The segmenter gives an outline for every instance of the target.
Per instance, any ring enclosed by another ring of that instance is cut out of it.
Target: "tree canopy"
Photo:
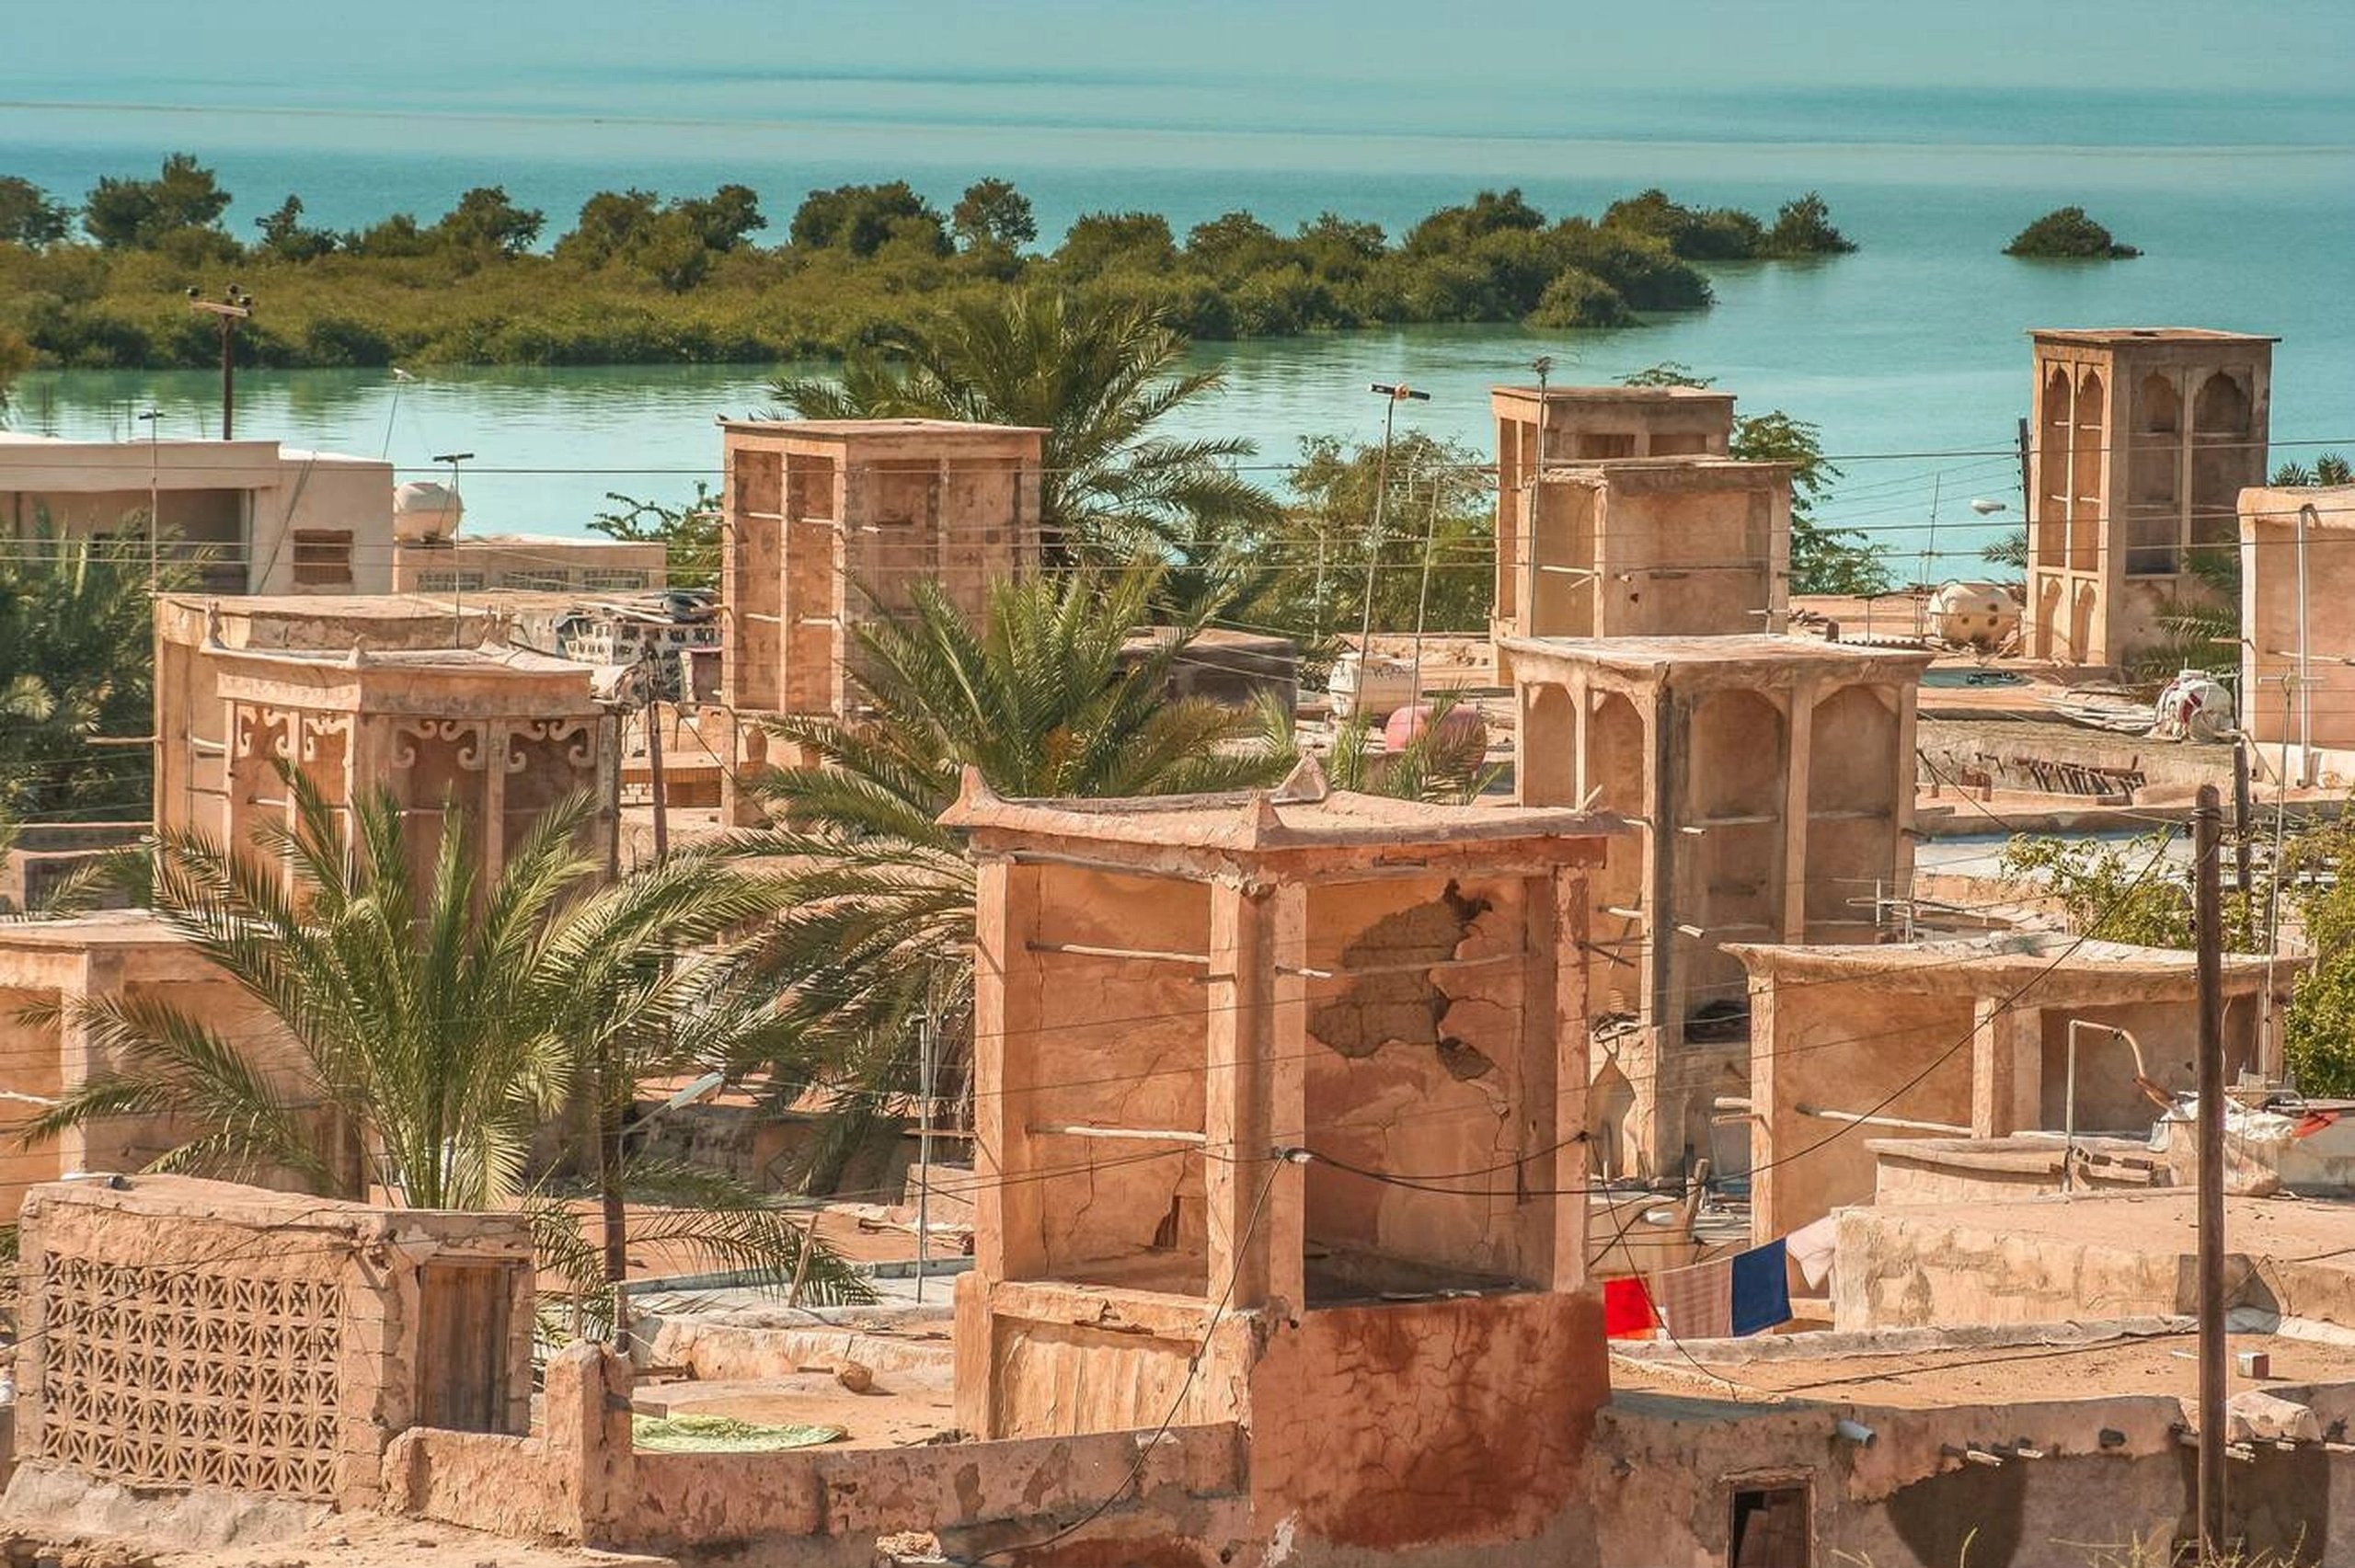
[[[2132,258],[2142,254],[2138,248],[2117,241],[2108,228],[2091,218],[2082,207],[2069,206],[2052,211],[2027,224],[2005,247],[2005,254],[2018,258],[2042,259],[2100,259]]]
[[[1554,331],[1636,327],[1657,314],[1706,309],[1713,297],[1705,267],[1831,255],[1850,246],[1812,193],[1786,203],[1771,223],[1732,209],[1687,207],[1653,189],[1590,215],[1545,213],[1517,189],[1486,190],[1427,214],[1395,240],[1379,226],[1330,212],[1285,230],[1241,210],[1216,215],[1179,235],[1163,213],[1089,212],[1045,245],[1029,196],[1001,177],[971,180],[952,202],[897,179],[806,191],[774,235],[756,191],[731,182],[705,194],[611,189],[588,197],[568,232],[497,184],[459,192],[444,213],[393,212],[342,231],[321,224],[298,191],[225,229],[230,194],[195,156],[176,153],[152,175],[107,176],[75,211],[22,177],[0,176],[0,329],[23,335],[45,362],[98,368],[205,364],[218,348],[177,297],[187,286],[217,287],[227,264],[271,306],[240,330],[237,352],[258,366],[345,366],[418,362],[610,363],[782,361],[847,355],[935,315],[1024,288],[1075,293],[1090,311],[1143,311],[1195,339],[1227,339],[1407,323],[1524,322]]]

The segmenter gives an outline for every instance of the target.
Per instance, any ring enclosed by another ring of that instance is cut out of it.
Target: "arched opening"
[[[2106,431],[2105,386],[2099,372],[2087,370],[2079,380],[2076,394],[2070,468],[2069,528],[2069,565],[2073,570],[2090,572],[2097,569],[2100,533],[2105,498],[2102,492]]]
[[[2169,575],[2180,570],[2178,552],[2184,541],[2180,500],[2182,399],[2171,376],[2154,371],[2143,377],[2137,386],[2126,486],[2126,572],[2130,575]]]
[[[1591,1157],[1596,1175],[1607,1180],[1635,1174],[1640,1140],[1634,1137],[1632,1123],[1637,1099],[1632,1083],[1615,1062],[1606,1061],[1593,1077],[1588,1099],[1588,1129],[1591,1140]]]
[[[1519,800],[1525,806],[1574,806],[1580,803],[1576,785],[1579,738],[1575,732],[1576,707],[1569,692],[1557,684],[1531,684],[1524,686],[1517,751]]]
[[[1648,954],[1643,917],[1615,912],[1646,909],[1643,872],[1648,829],[1638,825],[1630,833],[1614,835],[1606,843],[1604,864],[1591,876],[1590,994],[1592,1012],[1641,1017]],[[1647,820],[1652,814],[1645,800],[1646,726],[1634,702],[1623,693],[1606,692],[1596,695],[1587,727],[1582,794],[1591,794],[1593,808]]]
[[[1875,911],[1868,902],[1885,880],[1894,876],[1898,741],[1898,715],[1881,689],[1852,684],[1830,694],[1814,706],[1809,769],[1809,821],[1805,865],[1808,941],[1869,940],[1875,929]]]
[[[2251,392],[2242,379],[2230,372],[2216,371],[2201,383],[2193,404],[2193,467],[2188,522],[2189,542],[2198,544],[2228,544],[2236,542],[2238,493],[2244,486],[2264,483],[2266,452],[2261,431],[2257,429]]]
[[[2044,383],[2039,457],[2039,498],[2035,522],[2035,557],[2039,565],[2058,568],[2066,565],[2071,429],[2072,389],[2065,369],[2055,365]]]
[[[1741,965],[1720,952],[1725,942],[1778,940],[1783,931],[1785,794],[1788,762],[1787,725],[1777,704],[1754,691],[1724,690],[1707,693],[1694,705],[1690,720],[1686,825],[1699,830],[1698,835],[1680,835],[1677,847],[1678,921],[1703,930],[1699,938],[1662,929],[1658,938],[1676,941],[1684,955],[1682,1005],[1689,1025],[1696,1013],[1746,1001],[1748,979]]]
[[[2248,435],[2252,410],[2250,396],[2235,376],[2222,371],[2211,373],[2200,386],[2194,407],[2194,428],[2202,439]]]
[[[2092,583],[2081,585],[2074,597],[2071,616],[2068,657],[2072,662],[2088,662],[2091,658],[2093,624],[2098,599],[2098,590]]]

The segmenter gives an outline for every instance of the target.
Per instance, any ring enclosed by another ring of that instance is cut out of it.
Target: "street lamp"
[[[1370,658],[1371,623],[1379,549],[1383,540],[1387,487],[1387,475],[1396,408],[1404,400],[1429,401],[1430,395],[1401,383],[1370,383],[1370,391],[1385,397],[1384,437],[1378,463],[1377,484],[1369,538],[1366,583],[1359,648],[1361,703]]]
[[[148,585],[151,601],[155,594],[158,583],[159,537],[160,523],[159,506],[159,455],[157,442],[160,422],[159,410],[151,407],[136,416],[137,421],[147,425],[151,455],[149,496],[148,563]]]
[[[463,579],[454,553],[452,559],[453,623],[454,647],[463,640]],[[460,504],[459,481],[459,464],[475,457],[474,453],[467,452],[435,454],[430,460],[435,464],[447,464],[450,468],[450,494],[454,507]],[[456,526],[454,522],[451,532],[451,542],[454,546]]]
[[[250,317],[256,301],[236,284],[230,284],[220,302],[206,300],[195,286],[189,287],[186,293],[191,309],[215,316],[219,330],[223,384],[222,400],[222,440],[233,440],[234,418],[234,344],[238,324]]]

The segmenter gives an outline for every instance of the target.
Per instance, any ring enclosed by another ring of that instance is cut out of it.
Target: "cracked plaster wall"
[[[1155,1254],[1170,1265],[1171,1278],[1161,1287],[1204,1290],[1206,1236],[1200,1151],[1178,1146],[1039,1133],[1040,1127],[1093,1126],[1200,1132],[1203,1127],[1207,996],[1199,967],[1137,959],[1040,953],[1040,1030],[1006,1047],[1028,1058],[1023,1076],[1031,1088],[1007,1107],[1009,1123],[1020,1117],[1037,1166],[1059,1172],[1036,1195],[1049,1275],[1084,1278],[1092,1265]],[[1208,889],[1160,880],[1059,870],[1044,884],[1039,943],[1193,953],[1208,951]]]
[[[1527,1093],[1522,964],[1501,962],[1479,967],[1310,981],[1304,1086],[1308,1142],[1350,1164],[1401,1173],[1454,1173],[1507,1164],[1523,1151]],[[1526,942],[1524,890],[1517,879],[1466,883],[1430,878],[1314,887],[1308,898],[1309,967],[1327,970],[1517,955]],[[1308,1169],[1306,1228],[1311,1243],[1430,1265],[1518,1276],[1527,1266],[1519,1242],[1517,1205],[1511,1196],[1453,1196],[1376,1183],[1323,1164]],[[1465,1182],[1470,1187],[1511,1186],[1509,1177]]]

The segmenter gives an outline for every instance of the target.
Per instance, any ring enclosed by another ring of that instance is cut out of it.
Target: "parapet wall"
[[[1247,1471],[1242,1434],[1233,1424],[884,1449],[822,1447],[768,1453],[639,1453],[631,1447],[627,1369],[607,1351],[584,1343],[564,1352],[549,1367],[544,1431],[529,1438],[413,1428],[395,1441],[384,1458],[385,1505],[398,1513],[513,1536],[558,1539],[639,1551],[713,1551],[761,1542],[814,1568],[868,1568],[879,1536],[928,1531],[958,1560],[1043,1540],[1066,1522],[1112,1500],[1066,1553],[1024,1554],[1021,1560],[1215,1566],[1247,1537]]]

